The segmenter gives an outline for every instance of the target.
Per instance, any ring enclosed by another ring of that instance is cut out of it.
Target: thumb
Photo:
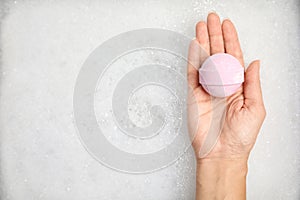
[[[263,104],[261,87],[260,82],[260,72],[259,74],[260,66],[260,61],[258,60],[256,60],[252,62],[247,69],[245,75],[245,81],[243,86],[244,92],[245,105],[256,104]]]

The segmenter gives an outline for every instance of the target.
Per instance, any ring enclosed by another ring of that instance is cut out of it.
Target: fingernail
[[[218,16],[219,15],[215,12],[217,11],[210,11],[207,16],[210,16],[208,15],[213,14]]]

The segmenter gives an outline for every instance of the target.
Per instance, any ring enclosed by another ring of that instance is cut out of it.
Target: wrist
[[[197,183],[197,199],[245,199],[246,189],[246,178],[248,170],[247,163],[247,159],[202,159],[197,161],[197,175],[196,179]]]
[[[214,172],[215,174],[226,175],[235,174],[239,174],[245,176],[247,175],[248,169],[248,160],[247,158],[227,159],[207,159],[203,158],[205,159],[198,159],[197,162],[197,172],[201,173],[204,172]]]

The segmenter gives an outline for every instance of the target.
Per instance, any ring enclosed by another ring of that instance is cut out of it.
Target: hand
[[[216,53],[228,53],[238,59],[242,66],[244,66],[243,56],[238,39],[237,33],[234,26],[230,20],[223,20],[222,26],[218,14],[212,13],[208,15],[207,22],[199,22],[196,27],[196,39],[191,42],[189,53],[188,80],[189,83],[188,114],[189,131],[193,139],[192,144],[197,158],[196,199],[246,199],[246,186],[247,164],[249,154],[254,144],[266,114],[263,102],[260,84],[259,73],[259,69],[260,65],[259,61],[255,61],[250,64],[245,73],[245,80],[243,84],[236,93],[226,98],[215,98],[206,93],[199,83],[198,74],[198,68],[207,57]],[[207,146],[204,142],[211,133],[215,134],[214,131],[220,131],[220,136]],[[200,152],[202,147],[208,148],[207,154],[201,155]],[[218,124],[221,128],[214,129]]]
[[[188,80],[190,88],[189,94],[192,94],[194,98],[189,98],[191,99],[188,106],[189,110],[189,129],[192,135],[194,135],[193,146],[198,161],[203,160],[199,156],[199,152],[211,126],[213,113],[219,112],[225,112],[225,117],[220,136],[210,152],[203,159],[247,159],[256,139],[266,114],[263,102],[260,84],[259,71],[260,65],[259,61],[253,61],[246,70],[245,75],[245,80],[243,84],[236,93],[224,99],[225,109],[218,108],[219,104],[214,105],[212,102],[221,101],[220,98],[211,97],[199,84],[198,71],[192,64],[188,65]],[[242,66],[244,65],[243,55],[240,46],[236,30],[232,22],[227,19],[221,24],[218,14],[210,13],[207,19],[207,24],[201,20],[196,26],[196,39],[192,41],[189,53],[189,60],[193,63],[200,66],[203,61],[210,55],[218,53],[228,53],[238,59]],[[194,111],[196,107],[198,111],[196,115]],[[220,113],[216,116],[223,116]]]

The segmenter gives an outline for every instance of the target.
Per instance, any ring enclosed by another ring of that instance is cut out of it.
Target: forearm
[[[247,159],[229,160],[219,159],[215,160],[204,159],[197,161],[196,194],[196,200],[212,200],[210,199],[219,200],[227,199],[234,200],[241,200],[246,199],[246,186],[247,164]]]

